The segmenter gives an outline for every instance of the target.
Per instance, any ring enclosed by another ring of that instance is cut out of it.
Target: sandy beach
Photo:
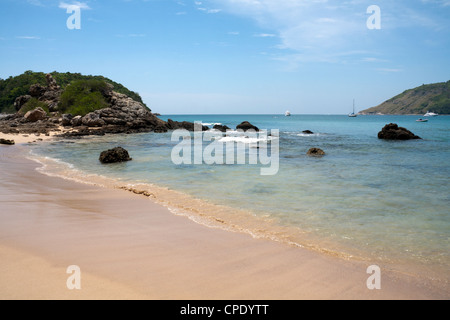
[[[0,299],[291,299],[449,299],[447,288],[437,288],[415,277],[382,269],[382,290],[368,290],[366,283],[369,276],[366,272],[369,265],[365,262],[347,260],[268,240],[255,239],[248,235],[204,227],[184,217],[174,215],[168,209],[153,202],[148,198],[125,191],[102,188],[44,175],[35,170],[40,164],[26,158],[28,151],[26,145],[0,146]],[[81,268],[81,290],[68,290],[66,268],[75,264]]]
[[[36,143],[44,141],[48,141],[54,139],[55,137],[56,136],[69,131],[71,130],[66,130],[62,127],[60,127],[61,132],[60,130],[59,132],[55,131],[50,132],[48,136],[47,135],[39,134],[40,135],[32,134],[5,134],[0,132],[0,139],[11,140],[12,140],[17,144]]]

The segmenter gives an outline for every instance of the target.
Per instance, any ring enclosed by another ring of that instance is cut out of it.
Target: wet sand
[[[368,290],[366,285],[368,264],[360,261],[349,261],[269,240],[255,239],[248,235],[210,228],[195,223],[187,218],[172,214],[168,209],[153,202],[149,198],[121,190],[102,188],[44,175],[35,170],[40,165],[25,158],[28,151],[26,146],[0,147],[0,299],[270,299],[448,299],[450,295],[446,288],[437,288],[413,276],[391,272],[382,268],[382,290]],[[66,270],[69,265],[79,265],[82,275],[81,290],[68,290],[66,286],[67,275]]]

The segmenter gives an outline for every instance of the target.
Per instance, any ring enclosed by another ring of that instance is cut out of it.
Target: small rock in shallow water
[[[324,156],[326,154],[322,149],[318,148],[311,148],[307,153],[307,155],[312,156]]]
[[[0,139],[0,144],[5,145],[14,145],[15,143],[15,141],[13,140]]]
[[[100,162],[105,164],[110,163],[114,163],[130,161],[132,160],[129,155],[128,151],[120,147],[118,147],[113,149],[102,152],[99,159]]]

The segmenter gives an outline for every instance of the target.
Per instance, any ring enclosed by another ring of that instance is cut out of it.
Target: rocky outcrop
[[[33,86],[32,84],[29,90],[29,93],[32,97],[37,98],[41,97],[45,92],[46,90],[46,88],[39,84],[34,84]]]
[[[28,122],[37,122],[37,121],[46,119],[47,115],[47,113],[41,108],[39,107],[35,109],[27,112],[24,117]]]
[[[119,147],[112,149],[102,152],[99,158],[99,161],[104,164],[131,161],[132,159],[129,155],[128,151],[122,148],[122,147]]]
[[[241,130],[246,131],[253,130],[257,132],[259,132],[259,128],[253,125],[247,121],[244,121],[236,127],[237,130]]]
[[[312,148],[308,150],[307,155],[310,156],[320,157],[326,155],[326,154],[322,149],[318,148]]]
[[[0,139],[0,145],[14,145],[15,143],[15,141],[13,140]]]
[[[61,94],[62,92],[60,86],[59,87],[51,74],[46,74],[47,87],[43,87],[43,86],[39,84],[35,84],[30,87],[29,92],[29,97],[33,97],[46,104],[51,112],[56,112],[58,109],[58,104],[60,100]],[[16,99],[16,102],[21,101],[28,96],[23,96]],[[15,104],[16,110],[18,111],[21,109]]]
[[[400,127],[396,124],[391,123],[391,124],[386,125],[378,134],[378,138],[380,139],[389,140],[404,140],[421,139],[421,138],[405,128],[401,127]]]
[[[111,90],[103,93],[107,98],[110,103],[109,107],[92,112],[84,116],[81,120],[75,117],[72,121],[72,125],[75,126],[83,125],[91,128],[93,127],[102,128],[109,132],[139,132],[152,131],[156,129],[161,132],[165,132],[168,130],[165,122],[153,115],[149,109],[142,104],[125,95]]]
[[[134,100],[126,95],[114,91],[114,86],[109,83],[100,91],[109,106],[82,116],[75,116],[68,114],[62,114],[57,113],[62,91],[51,75],[47,74],[46,78],[47,84],[46,88],[39,84],[31,85],[28,95],[17,97],[15,106],[19,111],[31,98],[35,98],[47,105],[50,111],[50,117],[40,107],[24,115],[20,113],[1,119],[0,124],[0,132],[9,133],[47,133],[54,130],[60,125],[75,129],[64,134],[65,137],[79,137],[89,135],[154,132],[161,133],[182,128],[193,132],[196,124],[188,122],[179,122],[170,120],[166,122],[160,119],[154,114],[142,103]],[[202,131],[208,131],[208,127],[202,125]]]
[[[315,133],[309,130],[306,130],[301,133],[308,135],[312,135]]]

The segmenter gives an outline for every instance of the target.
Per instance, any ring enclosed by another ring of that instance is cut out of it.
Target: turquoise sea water
[[[176,165],[171,162],[171,150],[178,142],[171,142],[171,134],[145,134],[97,137],[72,141],[58,141],[38,146],[33,152],[38,155],[60,160],[82,171],[118,179],[126,183],[151,183],[183,192],[198,198],[234,209],[243,209],[256,216],[267,217],[276,225],[289,228],[289,239],[301,245],[311,245],[342,254],[367,259],[374,262],[416,267],[424,273],[434,273],[447,280],[450,263],[450,190],[449,186],[450,168],[450,117],[442,116],[430,119],[429,123],[417,123],[418,116],[361,116],[357,117],[297,115],[286,117],[279,115],[188,115],[163,117],[181,121],[201,121],[206,124],[221,123],[232,128],[243,121],[248,121],[262,129],[280,129],[280,170],[275,176],[261,176],[259,166],[247,165]],[[376,136],[383,126],[392,122],[404,126],[424,139],[411,141],[381,141]],[[117,146],[125,147],[134,159],[126,164],[102,165],[98,162],[99,152]],[[312,158],[305,155],[310,147],[320,147],[328,154],[322,158]],[[310,130],[316,133],[310,136],[302,134],[302,130]]]

